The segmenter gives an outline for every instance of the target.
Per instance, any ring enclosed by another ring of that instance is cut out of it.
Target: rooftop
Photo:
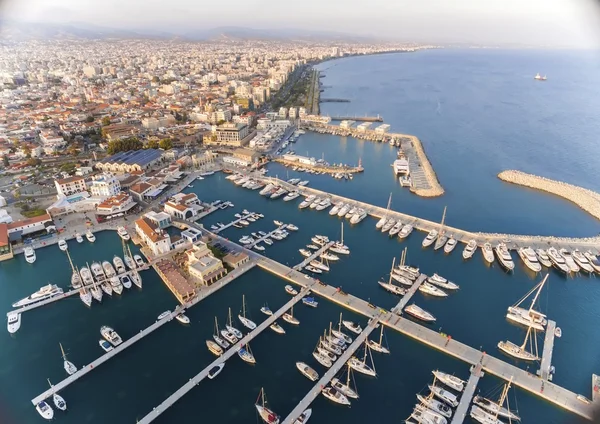
[[[142,150],[122,152],[116,154],[106,158],[101,161],[101,163],[122,164],[132,165],[136,164],[142,166],[144,166],[158,159],[162,156],[162,151],[157,149],[142,149]]]
[[[8,228],[8,230],[14,229],[25,226],[39,223],[48,221],[52,221],[52,219],[48,213],[46,213],[46,214],[35,217],[22,220],[13,222],[14,223],[7,224]]]

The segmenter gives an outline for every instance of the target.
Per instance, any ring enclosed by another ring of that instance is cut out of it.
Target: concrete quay
[[[471,373],[465,388],[461,396],[460,402],[456,410],[452,419],[451,424],[462,424],[466,416],[476,388],[480,378],[484,375],[481,364],[476,365],[471,367]]]
[[[540,368],[537,372],[537,375],[541,377],[544,380],[548,381],[552,381],[552,373],[550,372],[553,349],[554,345],[555,337],[556,322],[552,320],[548,320],[545,335],[542,357],[540,363]]]
[[[292,424],[308,407],[316,397],[320,394],[322,390],[342,368],[360,346],[364,343],[371,332],[375,329],[378,324],[377,319],[372,319],[365,328],[354,340],[336,361],[317,382],[313,387],[281,423],[284,424]]]
[[[554,180],[515,170],[507,170],[499,173],[498,178],[503,181],[518,185],[543,191],[559,196],[575,204],[591,215],[600,220],[600,193],[578,186],[559,181]]]
[[[164,401],[140,420],[137,422],[140,424],[150,423],[157,418],[176,402],[206,378],[210,369],[220,364],[224,363],[234,355],[243,346],[248,343],[277,320],[294,305],[300,301],[310,290],[307,286],[289,301],[260,324],[256,328],[241,339],[236,345],[231,347],[215,360],[187,382]]]

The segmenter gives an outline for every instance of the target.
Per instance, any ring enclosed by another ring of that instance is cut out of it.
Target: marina
[[[462,424],[466,418],[468,410],[472,400],[480,378],[484,376],[482,369],[481,362],[475,365],[472,365],[470,375],[465,388],[461,396],[460,402],[454,414],[451,424]]]

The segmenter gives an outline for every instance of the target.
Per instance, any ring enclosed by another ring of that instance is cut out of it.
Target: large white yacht
[[[408,224],[407,224],[405,225],[404,225],[398,234],[398,237],[399,239],[403,239],[407,237],[412,232],[414,228],[412,225]]]
[[[101,335],[109,342],[114,346],[117,346],[122,343],[122,339],[121,338],[115,330],[108,326],[102,326],[100,330]]]
[[[535,252],[531,247],[522,247],[518,249],[518,253],[520,257],[526,266],[532,271],[537,273],[541,271],[541,265],[539,262]]]
[[[423,282],[419,287],[419,291],[420,291],[425,294],[438,297],[447,297],[448,295],[446,292],[430,283],[426,282]]]
[[[435,316],[421,308],[415,304],[411,304],[404,309],[404,312],[414,317],[426,322],[431,322],[436,321]]]
[[[121,226],[120,225],[117,229],[117,232],[120,237],[125,241],[128,241],[130,238],[130,236],[125,227]]]
[[[68,245],[66,241],[63,239],[59,239],[58,244],[58,246],[61,251],[66,251],[68,249]]]
[[[423,247],[427,247],[434,243],[438,236],[438,231],[434,229],[432,229],[423,241],[422,244]]]
[[[455,394],[448,391],[438,386],[428,385],[431,392],[437,397],[447,403],[453,407],[458,406],[458,402],[457,397]]]
[[[35,251],[32,246],[27,246],[26,248],[25,246],[24,253],[25,259],[28,263],[33,264],[36,260],[36,256]]]
[[[509,252],[505,243],[501,242],[495,248],[495,252],[498,259],[500,263],[506,270],[510,271],[514,270],[514,263],[512,257]]]
[[[544,266],[546,267],[550,267],[552,266],[552,262],[546,250],[540,248],[535,250],[535,252],[539,262]]]
[[[431,371],[435,377],[441,382],[451,388],[460,392],[464,390],[466,383],[465,381],[453,375],[449,374],[443,372],[438,370]]]
[[[467,243],[467,244],[464,250],[463,251],[462,255],[465,260],[469,259],[473,256],[477,249],[477,244],[476,240],[472,239]]]
[[[573,251],[572,256],[575,262],[579,265],[582,270],[590,274],[594,272],[594,269],[586,256],[578,250],[574,250],[576,251]]]
[[[571,272],[576,273],[580,271],[580,267],[577,264],[573,258],[573,257],[570,252],[563,248],[559,250],[560,255],[564,258],[565,261]]]
[[[448,421],[445,417],[421,404],[417,404],[410,417],[423,424],[447,424]]]
[[[566,263],[564,257],[560,254],[556,248],[551,247],[546,251],[551,261],[553,266],[560,271],[566,274],[570,273],[570,268]]]
[[[7,319],[8,317],[7,324],[7,329],[10,334],[14,334],[15,333],[19,330],[21,323],[21,314],[19,313],[9,313]]]
[[[21,307],[53,297],[63,294],[63,289],[56,286],[57,285],[49,284],[40,288],[40,289],[29,296],[18,301],[12,304],[13,307]]]
[[[493,249],[490,243],[488,242],[487,242],[483,245],[482,250],[482,254],[486,262],[490,263],[491,265],[494,261],[494,256]]]
[[[425,406],[431,410],[440,414],[448,418],[452,417],[453,410],[449,406],[444,403],[434,399],[432,395],[426,397],[420,394],[417,394],[417,399]]]

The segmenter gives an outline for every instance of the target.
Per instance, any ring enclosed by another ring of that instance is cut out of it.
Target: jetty
[[[460,402],[454,414],[451,424],[462,424],[467,415],[468,409],[471,403],[476,388],[480,378],[483,377],[482,366],[480,362],[476,365],[471,367],[471,373],[465,388],[461,396]]]
[[[367,122],[383,122],[383,118],[378,115],[374,117],[372,116],[366,116],[362,117],[358,116],[335,116],[331,117],[332,122],[333,121],[342,121],[347,120]]]
[[[225,362],[238,352],[239,348],[248,343],[261,333],[278,319],[293,306],[297,303],[309,292],[310,288],[305,287],[295,296],[270,316],[253,330],[241,339],[236,345],[231,347],[222,355],[215,360],[187,382],[164,401],[140,420],[137,422],[140,424],[150,423],[157,418],[182,397],[206,378],[210,369],[220,364]]]
[[[330,241],[324,245],[310,256],[308,257],[300,263],[294,266],[293,269],[296,270],[301,270],[305,267],[313,260],[314,260],[329,249],[329,248],[335,244],[335,241]]]
[[[401,314],[409,301],[419,288],[423,282],[427,279],[427,275],[421,273],[420,275],[407,292],[400,300],[398,304],[391,311],[395,313]]]
[[[552,381],[551,363],[554,344],[555,336],[556,322],[552,320],[548,320],[546,329],[545,334],[543,350],[542,356],[540,364],[540,368],[537,372],[537,375],[541,377],[544,380],[548,381]]]
[[[498,178],[503,181],[522,186],[547,192],[563,198],[573,203],[600,221],[600,193],[578,186],[515,170],[507,170],[499,173]]]
[[[247,248],[251,248],[268,238],[272,236],[275,232],[283,230],[287,228],[287,224],[283,224],[265,235],[266,236],[262,236],[258,239],[247,245],[246,246]]]
[[[337,98],[321,98],[320,101],[322,103],[329,103],[327,102],[336,103],[349,103],[350,101],[349,99]]]
[[[213,232],[218,233],[227,229],[237,223],[241,221],[246,219],[254,214],[255,213],[250,212],[250,213],[244,215],[239,218],[235,219],[235,220],[228,223],[223,226],[222,226]]]
[[[355,352],[366,340],[369,335],[378,325],[378,319],[371,319],[365,328],[354,340],[336,361],[316,383],[313,387],[281,423],[284,424],[293,424],[295,421],[320,393],[322,390],[342,368]]]

